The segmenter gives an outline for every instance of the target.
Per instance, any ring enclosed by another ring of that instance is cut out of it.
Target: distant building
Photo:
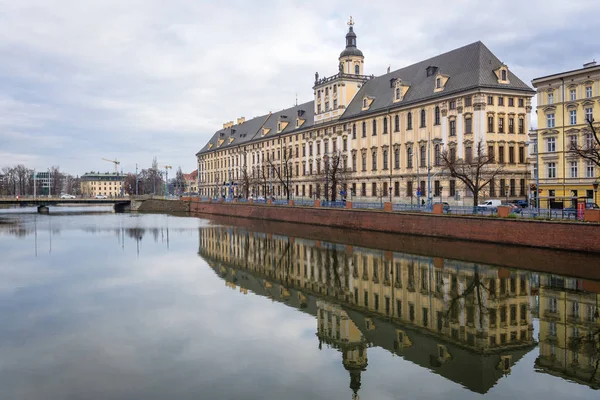
[[[572,145],[584,147],[593,142],[592,134],[587,121],[597,119],[600,114],[600,66],[592,61],[579,69],[555,74],[534,79],[532,83],[537,90],[537,107],[538,129],[529,135],[538,143],[539,154],[537,158],[534,151],[530,160],[533,166],[532,177],[535,181],[536,172],[539,171],[539,191],[541,207],[550,207],[554,202],[566,207],[575,206],[578,197],[594,201],[594,184],[598,176],[598,170],[593,161],[582,159],[569,151]]]
[[[189,174],[184,174],[185,184],[186,182],[185,191],[186,192],[193,192],[197,193],[198,191],[198,171],[197,169],[195,170]]]
[[[97,195],[104,195],[108,197],[118,197],[123,195],[123,189],[124,175],[117,173],[100,173],[90,172],[81,176],[81,194],[85,197],[94,197]]]
[[[36,182],[36,186],[38,191],[36,195],[49,195],[53,192],[51,191],[52,187],[53,178],[52,174],[50,170],[43,172],[34,172],[32,177]]]

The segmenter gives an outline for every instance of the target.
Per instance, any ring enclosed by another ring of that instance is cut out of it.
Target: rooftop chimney
[[[591,61],[593,62],[590,62],[583,64],[583,68],[588,68],[596,66],[597,64],[595,60]]]
[[[239,125],[245,122],[245,117],[239,117],[241,118],[237,118],[237,124]]]

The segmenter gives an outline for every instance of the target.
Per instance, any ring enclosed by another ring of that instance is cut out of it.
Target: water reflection
[[[540,355],[535,365],[541,370],[575,379],[596,388],[599,384],[598,369],[597,331],[586,331],[591,341],[568,344],[564,332],[575,332],[585,324],[589,328],[598,327],[597,308],[600,286],[594,282],[435,257],[428,257],[251,231],[241,228],[215,226],[201,228],[199,253],[226,283],[244,293],[250,291],[316,316],[318,345],[339,349],[342,364],[348,372],[353,397],[358,399],[362,374],[369,368],[368,349],[375,346],[384,349],[478,393],[486,393],[504,376],[510,374],[514,365],[537,345],[534,335],[534,316],[540,314]]]

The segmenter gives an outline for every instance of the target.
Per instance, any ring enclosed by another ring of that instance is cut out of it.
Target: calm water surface
[[[600,373],[594,370],[599,352],[587,342],[573,342],[572,337],[585,337],[599,324],[595,317],[600,285],[596,282],[465,262],[379,250],[220,225],[201,219],[161,215],[99,214],[26,215],[13,213],[0,215],[14,222],[0,225],[0,399],[400,399],[507,399],[511,398],[580,399],[599,398]]]

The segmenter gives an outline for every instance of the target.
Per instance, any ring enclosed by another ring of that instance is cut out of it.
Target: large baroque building
[[[81,194],[85,197],[94,197],[98,195],[103,195],[109,197],[118,197],[123,195],[123,189],[124,175],[117,173],[102,173],[90,172],[81,176]]]
[[[474,43],[377,77],[366,73],[365,57],[357,45],[354,23],[350,19],[345,48],[338,58],[337,74],[326,77],[315,75],[313,100],[287,109],[246,120],[242,118],[224,124],[197,154],[198,167],[200,174],[199,191],[202,196],[217,196],[229,194],[283,195],[287,186],[291,195],[297,197],[324,197],[330,168],[327,160],[335,160],[343,173],[333,191],[345,189],[350,196],[392,198],[396,201],[405,201],[418,195],[459,199],[472,194],[441,168],[441,154],[445,150],[459,158],[467,159],[476,155],[476,146],[481,142],[485,153],[493,155],[496,164],[504,164],[503,172],[484,191],[481,197],[527,197],[527,136],[530,126],[531,97],[536,93],[522,81],[481,42]]]
[[[534,79],[533,84],[537,91],[537,107],[538,129],[532,132],[532,139],[538,143],[539,154],[532,153],[533,177],[539,172],[540,207],[551,207],[555,202],[559,206],[568,207],[582,198],[592,202],[595,196],[593,183],[597,181],[597,167],[593,161],[580,158],[571,151],[572,146],[584,148],[595,143],[587,120],[592,120],[600,114],[600,66],[593,62],[586,64],[580,69],[555,74]],[[597,121],[594,125],[598,127]]]

